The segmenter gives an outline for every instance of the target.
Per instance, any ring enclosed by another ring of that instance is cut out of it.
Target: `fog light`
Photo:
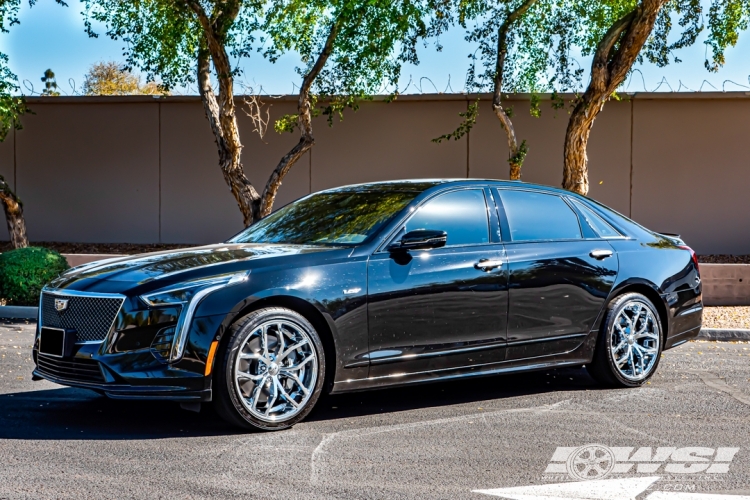
[[[165,363],[168,362],[176,330],[174,325],[170,327],[164,328],[158,331],[151,345],[151,352],[158,360]]]

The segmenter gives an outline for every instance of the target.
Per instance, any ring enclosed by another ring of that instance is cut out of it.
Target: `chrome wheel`
[[[659,355],[660,341],[660,331],[659,324],[649,306],[640,300],[635,299],[627,302],[622,308],[612,324],[610,335],[610,346],[611,356],[615,367],[621,376],[630,381],[639,381],[648,377],[656,364]]]
[[[300,412],[306,405],[314,391],[318,372],[318,362],[315,348],[308,332],[300,325],[285,319],[264,322],[245,338],[240,347],[234,367],[234,377],[237,392],[244,407],[255,417],[266,422],[278,422],[290,419]]]

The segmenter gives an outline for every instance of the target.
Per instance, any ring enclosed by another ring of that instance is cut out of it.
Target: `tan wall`
[[[35,114],[23,117],[24,130],[10,134],[0,146],[0,171],[16,188],[25,205],[28,231],[31,241],[203,243],[224,240],[242,228],[241,216],[218,168],[216,148],[199,100],[191,97],[127,98],[31,98],[28,103]],[[750,228],[745,221],[750,209],[750,196],[746,195],[750,157],[750,101],[744,93],[728,94],[638,94],[627,100],[609,102],[593,127],[588,151],[592,197],[656,230],[680,233],[700,253],[750,253]],[[466,138],[435,144],[430,139],[453,130],[460,121],[459,115],[475,97],[458,95],[404,96],[392,103],[365,103],[357,113],[347,112],[344,120],[328,128],[323,117],[316,120],[316,146],[290,171],[278,195],[276,207],[313,191],[345,184],[401,178],[452,177],[507,178],[507,144],[486,97],[480,104],[478,122]],[[514,106],[518,138],[527,140],[530,150],[523,170],[523,180],[556,186],[561,182],[563,141],[568,115],[567,110],[554,111],[543,101],[541,118],[531,118],[525,96],[514,96],[507,102]],[[280,135],[269,129],[263,140],[253,133],[250,118],[239,112],[244,168],[259,191],[280,157],[297,142],[297,135]],[[271,119],[296,110],[292,98],[270,99]],[[4,224],[0,229],[0,239],[8,239]]]

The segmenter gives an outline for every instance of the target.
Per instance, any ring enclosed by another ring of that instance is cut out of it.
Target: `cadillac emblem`
[[[54,299],[54,304],[56,311],[61,312],[67,309],[69,301],[69,299],[56,299],[58,298]]]

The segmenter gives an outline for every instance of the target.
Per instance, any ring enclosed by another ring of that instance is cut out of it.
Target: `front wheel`
[[[225,352],[214,381],[214,395],[217,412],[230,423],[246,428],[268,430],[286,429],[303,419],[312,409],[321,393],[324,382],[325,360],[322,343],[316,330],[304,317],[289,309],[278,307],[271,307],[255,311],[237,321],[232,328]]]
[[[601,329],[592,363],[586,365],[588,372],[599,382],[609,386],[634,387],[642,385],[653,375],[658,365],[662,350],[662,335],[659,315],[653,303],[646,296],[636,293],[627,293],[618,297],[609,304]]]

